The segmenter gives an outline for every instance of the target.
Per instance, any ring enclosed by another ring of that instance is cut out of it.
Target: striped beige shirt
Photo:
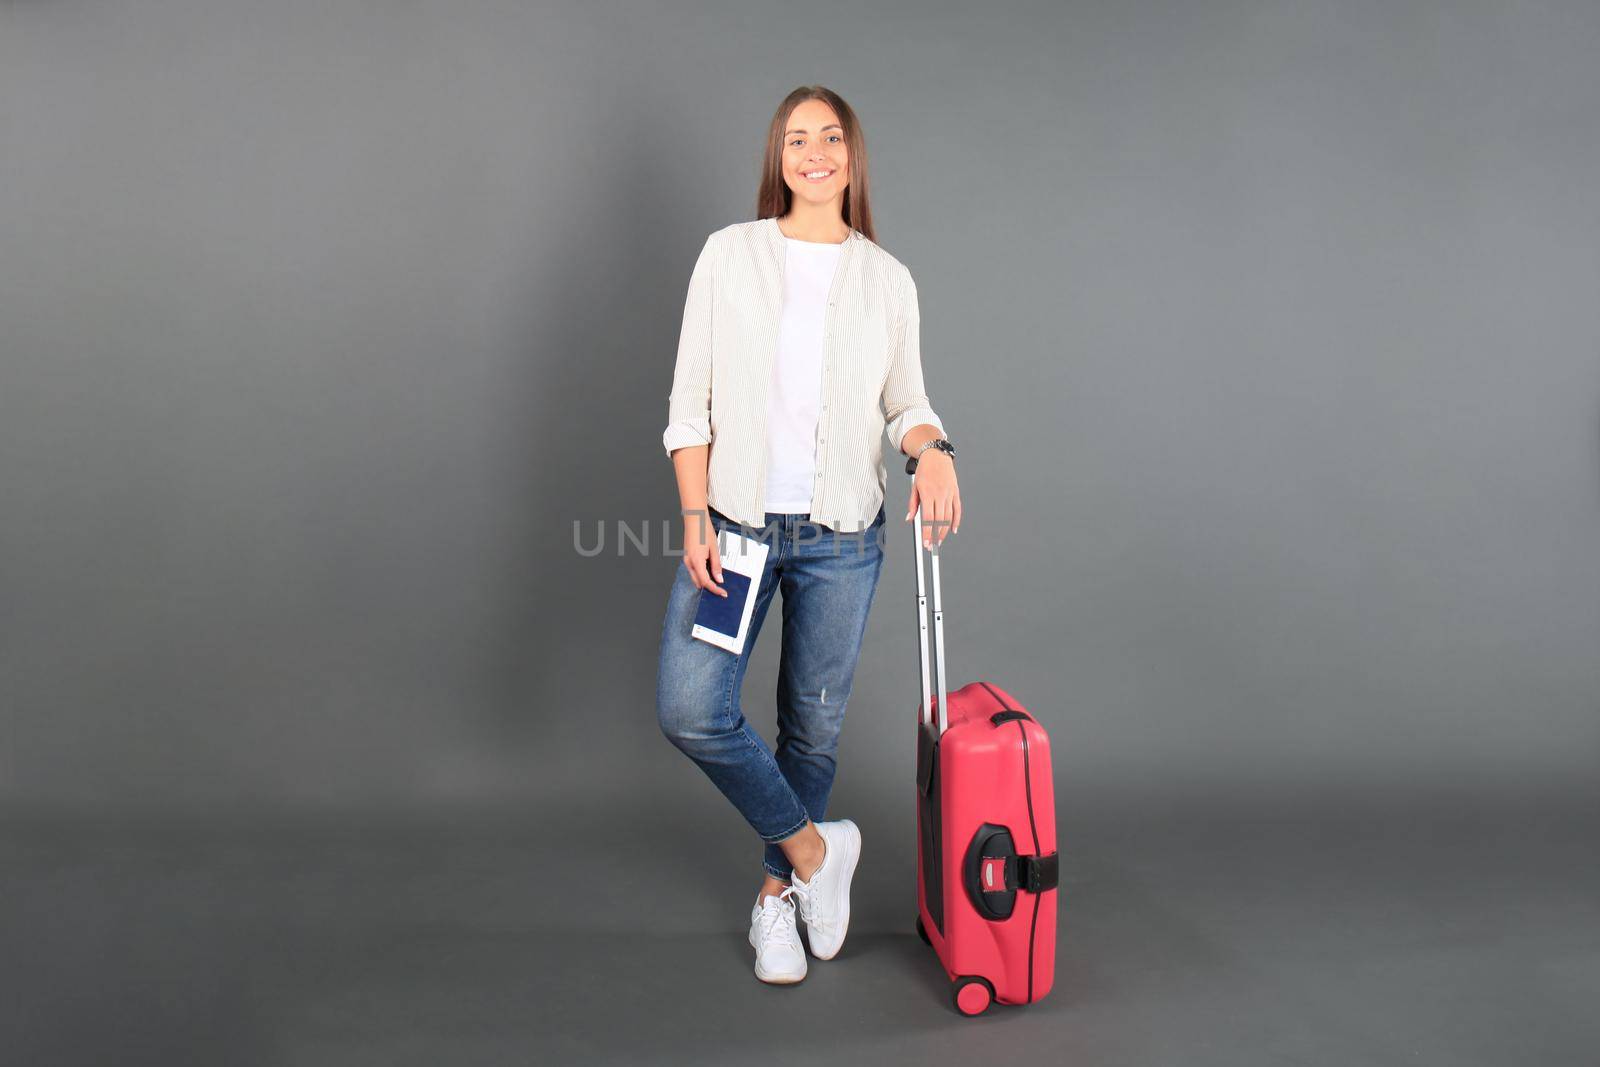
[[[668,456],[681,447],[709,444],[708,503],[720,512],[757,528],[765,523],[766,422],[782,302],[785,248],[776,218],[727,225],[709,236],[695,264],[687,293],[663,443]],[[843,244],[827,301],[822,364],[822,390],[816,438],[816,473],[809,517],[812,522],[838,531],[859,531],[871,523],[884,500],[886,477],[883,458],[884,433],[897,451],[907,430],[924,423],[945,430],[925,395],[921,365],[917,292],[908,268],[857,230]]]

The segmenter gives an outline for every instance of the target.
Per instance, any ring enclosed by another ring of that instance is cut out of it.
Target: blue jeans
[[[810,522],[805,514],[766,513],[763,529],[743,528],[744,535],[763,540],[768,547],[743,651],[738,655],[690,636],[701,593],[680,561],[665,612],[657,677],[657,713],[663,735],[699,765],[766,843],[763,860],[767,873],[788,881],[793,869],[777,843],[824,817],[836,769],[837,743],[873,598],[883,564],[884,509],[863,532],[838,531]],[[740,712],[740,690],[751,652],[773,594],[781,588],[783,625],[777,688],[777,751],[771,750]],[[741,531],[740,522],[708,508],[711,526]]]

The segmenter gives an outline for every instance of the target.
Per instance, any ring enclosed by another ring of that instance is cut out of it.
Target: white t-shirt
[[[767,468],[765,511],[779,513],[811,513],[814,487],[816,437],[822,391],[821,374],[826,306],[842,245],[802,241],[784,236],[783,296],[774,369],[768,403]]]

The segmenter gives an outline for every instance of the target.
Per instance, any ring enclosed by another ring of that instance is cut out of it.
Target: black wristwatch
[[[918,451],[916,455],[908,456],[905,468],[905,472],[909,475],[914,474],[921,453],[930,448],[936,449],[949,455],[953,458],[955,451],[953,444],[946,438],[938,437],[924,444]]]

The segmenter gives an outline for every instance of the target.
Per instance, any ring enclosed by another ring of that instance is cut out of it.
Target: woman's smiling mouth
[[[816,183],[826,180],[834,174],[835,170],[812,170],[814,171],[803,172],[802,177],[809,182]]]

